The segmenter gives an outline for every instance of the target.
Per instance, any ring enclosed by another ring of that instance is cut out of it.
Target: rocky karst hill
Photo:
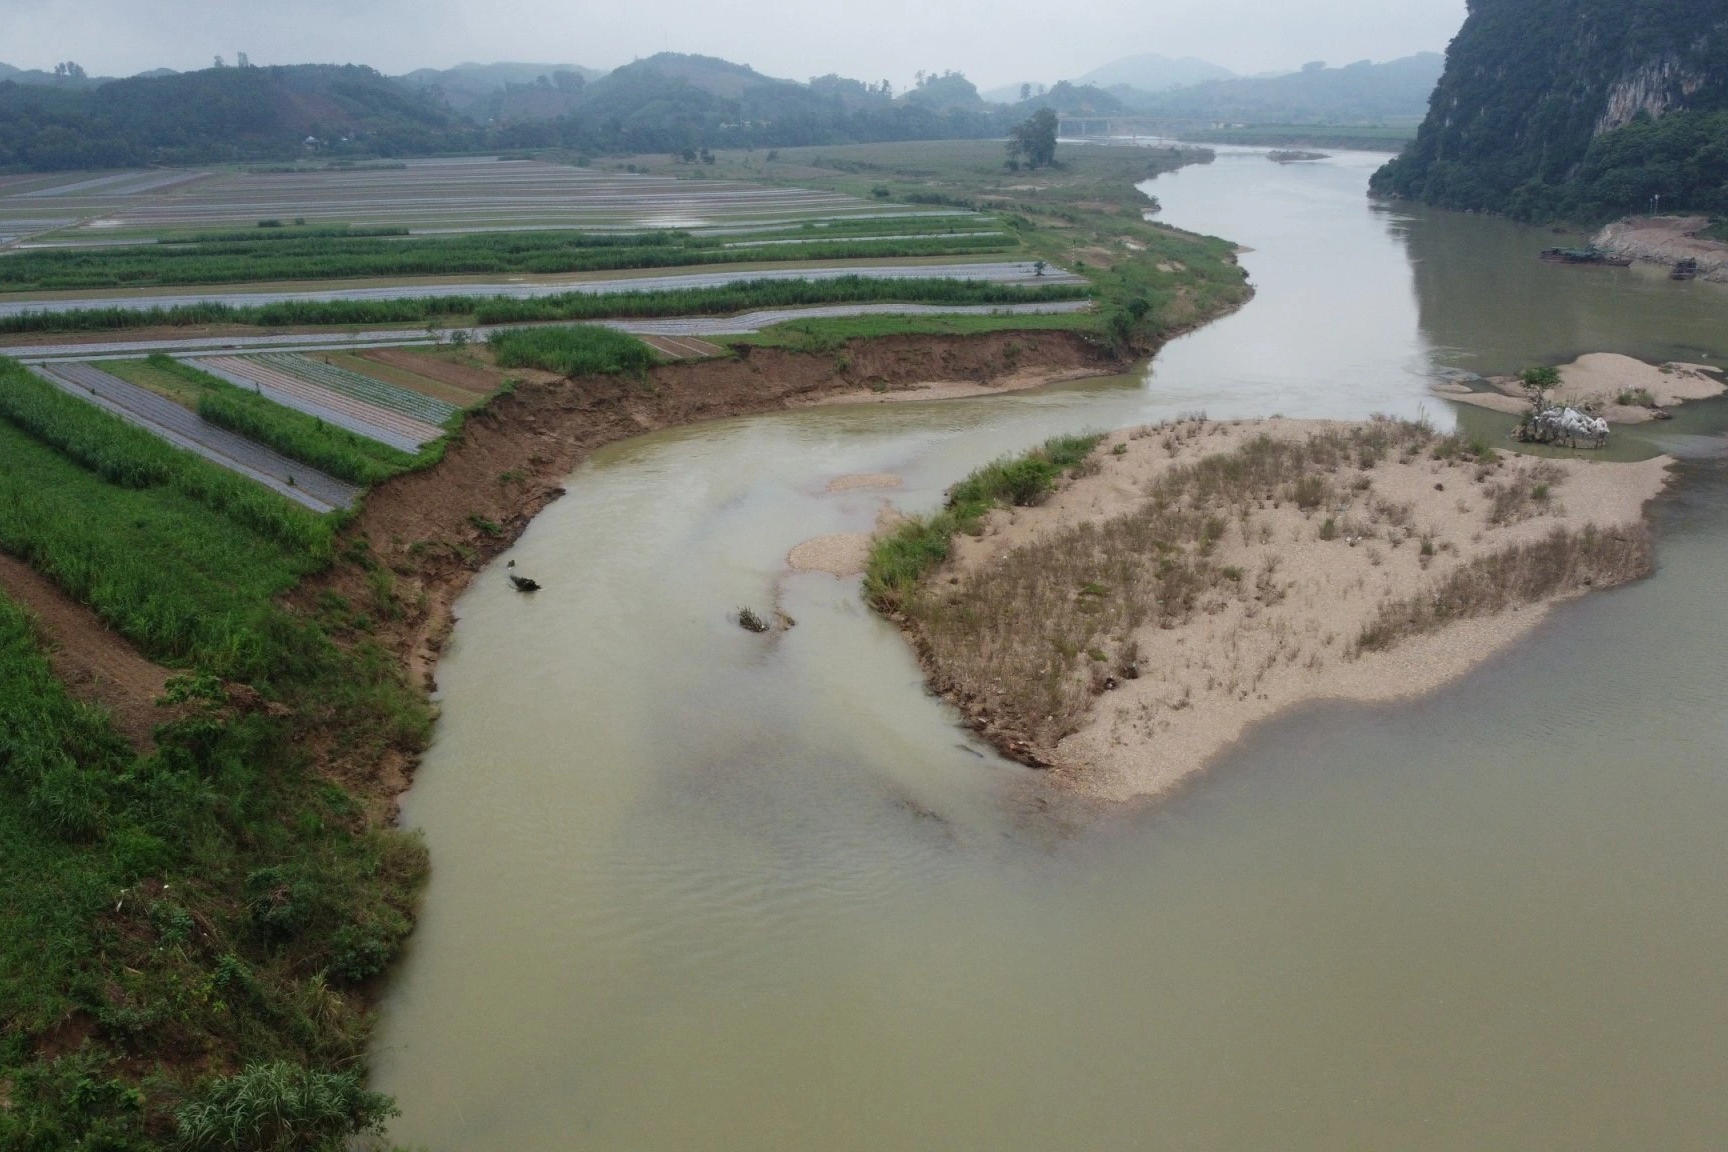
[[[1673,208],[1728,211],[1728,6],[1720,0],[1470,0],[1468,20],[1448,52],[1447,66],[1416,142],[1375,177],[1374,190],[1456,208],[1501,211],[1528,218],[1603,216],[1645,207],[1656,194]]]

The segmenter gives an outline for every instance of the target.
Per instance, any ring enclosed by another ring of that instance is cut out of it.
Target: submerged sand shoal
[[[1530,633],[1560,597],[1404,639],[1389,651],[1356,653],[1355,642],[1384,604],[1416,597],[1477,558],[1547,538],[1558,528],[1643,529],[1644,507],[1666,484],[1668,457],[1633,464],[1500,455],[1497,462],[1443,461],[1427,451],[1383,459],[1367,470],[1346,464],[1332,477],[1336,506],[1304,510],[1289,500],[1266,500],[1228,527],[1210,562],[1244,572],[1240,592],[1210,596],[1180,624],[1145,623],[1133,632],[1139,679],[1125,679],[1095,697],[1078,726],[1039,754],[1058,776],[1083,792],[1112,801],[1163,793],[1197,772],[1253,725],[1303,703],[1327,700],[1372,702],[1411,697],[1442,686]],[[981,538],[960,538],[953,559],[927,586],[940,595],[1023,550],[1086,523],[1099,524],[1130,514],[1145,503],[1148,486],[1173,468],[1236,449],[1259,436],[1296,439],[1342,425],[1270,419],[1229,424],[1204,422],[1115,433],[1097,450],[1098,473],[1068,483],[1043,506],[992,513]],[[923,644],[927,672],[993,742],[1012,752],[1019,736],[991,716],[989,680],[964,684]],[[1504,524],[1490,523],[1495,491],[1537,483],[1548,485]],[[1333,521],[1335,538],[1322,539],[1325,521]]]

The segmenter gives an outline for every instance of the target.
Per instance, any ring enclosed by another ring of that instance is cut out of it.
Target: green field
[[[30,564],[149,656],[183,672],[154,750],[140,756],[119,740],[99,712],[70,700],[51,674],[26,616],[0,597],[0,945],[0,1148],[156,1149],[205,1101],[259,1120],[285,1101],[271,1092],[313,1083],[355,1106],[340,1127],[363,1126],[384,1103],[354,1095],[369,1013],[355,988],[382,970],[405,933],[426,860],[415,839],[376,825],[342,787],[307,773],[308,744],[333,741],[366,764],[391,747],[420,748],[431,724],[425,703],[367,637],[374,615],[400,610],[384,577],[370,605],[325,604],[315,617],[286,610],[281,595],[329,563],[372,564],[365,550],[332,557],[327,522],[311,519],[322,535],[284,531],[259,514],[272,508],[291,519],[298,509],[256,485],[241,499],[204,475],[205,460],[134,438],[138,430],[69,396],[37,393],[17,366],[0,360],[0,549]],[[228,684],[243,685],[272,709],[235,706]]]

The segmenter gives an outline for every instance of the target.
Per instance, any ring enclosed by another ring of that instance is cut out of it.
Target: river
[[[524,599],[492,568],[469,590],[440,676],[442,721],[404,812],[428,840],[434,867],[420,926],[390,987],[374,1056],[375,1082],[404,1108],[392,1138],[439,1152],[1171,1149],[1719,1149],[1728,1133],[1728,714],[1718,700],[1728,676],[1728,478],[1719,455],[1728,407],[1713,403],[1623,441],[1621,451],[1683,451],[1681,484],[1658,508],[1661,570],[1653,580],[1562,607],[1540,635],[1440,693],[1398,708],[1314,707],[1263,726],[1173,801],[1098,813],[1064,801],[959,731],[894,631],[863,608],[854,582],[784,574],[784,554],[803,538],[870,527],[881,494],[824,490],[846,472],[899,472],[901,505],[922,510],[974,465],[1058,433],[1185,414],[1455,417],[1425,389],[1440,370],[1503,371],[1588,351],[1728,360],[1728,291],[1630,270],[1561,268],[1534,259],[1549,236],[1501,221],[1373,205],[1363,195],[1373,156],[1282,167],[1248,151],[1149,184],[1170,222],[1240,241],[1259,297],[1240,313],[1173,344],[1144,373],[974,401],[813,409],[680,429],[616,446],[591,458],[508,556],[548,587]],[[728,614],[776,600],[798,627],[767,638],[744,634]]]

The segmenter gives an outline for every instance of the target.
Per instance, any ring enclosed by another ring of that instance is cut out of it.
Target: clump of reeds
[[[1649,531],[1641,525],[1608,532],[1591,526],[1575,531],[1558,527],[1542,540],[1509,548],[1474,560],[1455,571],[1431,591],[1384,605],[1359,636],[1355,647],[1362,652],[1383,651],[1408,638],[1437,630],[1454,621],[1496,614],[1514,605],[1534,603],[1588,587],[1611,587],[1643,578],[1653,570],[1653,546]]]

